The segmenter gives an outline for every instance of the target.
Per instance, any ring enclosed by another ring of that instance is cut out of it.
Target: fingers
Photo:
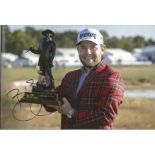
[[[63,106],[65,104],[69,104],[68,100],[64,97],[62,99],[63,102],[61,102],[61,101],[57,99],[57,102],[59,106]]]
[[[61,101],[57,100],[58,105],[61,106],[62,105]]]
[[[68,104],[69,103],[67,99],[64,97],[62,99],[63,102]]]
[[[62,113],[62,107],[60,105],[57,109],[58,112],[61,113]]]
[[[56,100],[59,106],[63,105],[62,104],[62,103],[59,99],[58,93],[56,96]]]
[[[56,93],[56,101],[58,101],[59,97],[58,93],[57,95]]]
[[[71,108],[71,106],[68,100],[64,97],[62,98],[62,102],[58,100],[57,101],[57,102],[59,106],[57,106],[56,110],[60,113],[66,115]]]

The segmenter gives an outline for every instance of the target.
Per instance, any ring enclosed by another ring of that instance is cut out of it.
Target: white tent
[[[2,55],[1,66],[5,67],[12,68],[12,63],[19,57],[17,55],[10,53],[4,53],[6,52],[2,53]]]
[[[114,64],[112,65],[120,64],[127,65],[134,64],[138,63],[136,62],[136,58],[132,55],[133,54],[129,52],[119,48],[109,48],[108,50],[107,48],[103,55],[103,57],[104,61],[108,64]]]
[[[151,45],[153,46],[147,46],[142,49],[144,55],[148,57],[148,59],[154,63],[155,63],[155,45]]]
[[[18,57],[17,55],[10,53],[2,53],[2,59],[9,60],[11,62],[15,61]]]
[[[58,48],[56,52],[55,59],[54,57],[54,62],[55,66],[81,66],[81,63],[79,59],[78,53],[76,48]]]
[[[153,46],[147,46],[142,49],[143,52],[146,53],[155,53],[155,45],[151,45]]]
[[[31,64],[29,65],[34,66],[38,64],[39,56],[38,54],[35,54],[29,51],[28,53],[27,50],[24,50],[22,54],[22,57],[27,58],[29,60]]]

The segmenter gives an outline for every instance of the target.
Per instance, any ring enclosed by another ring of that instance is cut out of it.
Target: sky
[[[155,25],[28,25],[40,30],[46,29],[50,29],[56,32],[61,32],[70,30],[73,31],[79,31],[84,28],[88,27],[95,28],[99,30],[104,30],[109,34],[107,35],[114,36],[119,37],[119,38],[123,36],[134,36],[138,35],[142,36],[146,39],[153,38],[151,39],[155,40]],[[9,25],[10,29],[13,31],[17,29],[24,29],[25,26],[23,25]]]

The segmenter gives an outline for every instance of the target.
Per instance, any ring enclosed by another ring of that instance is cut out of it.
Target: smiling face
[[[98,45],[90,41],[83,41],[77,46],[78,54],[79,52],[79,57],[81,61],[84,66],[89,68],[93,67],[99,63],[101,61],[103,52],[105,48],[104,45],[99,45],[98,43]]]

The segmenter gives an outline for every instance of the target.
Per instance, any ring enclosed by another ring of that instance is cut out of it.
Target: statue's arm
[[[39,49],[35,49],[31,47],[30,46],[29,51],[30,51],[35,54],[39,54],[40,52],[40,50]]]

